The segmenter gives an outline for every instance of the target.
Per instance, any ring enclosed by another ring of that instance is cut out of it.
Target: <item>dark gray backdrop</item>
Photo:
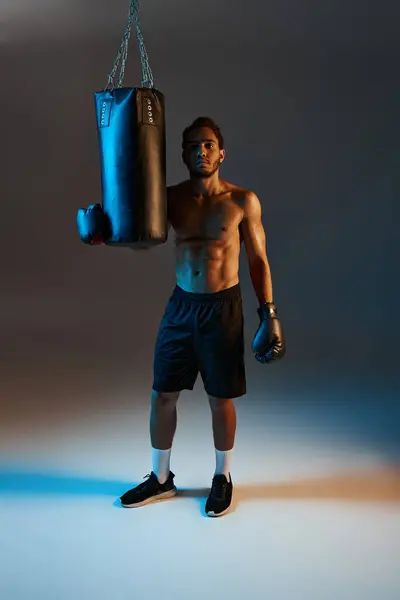
[[[208,115],[219,121],[226,139],[227,157],[221,176],[255,191],[262,201],[275,296],[286,332],[288,353],[280,365],[260,367],[248,353],[249,395],[288,386],[299,399],[306,397],[307,386],[318,385],[324,392],[339,383],[353,387],[361,397],[369,390],[395,401],[399,358],[398,277],[398,213],[399,60],[399,3],[328,0],[266,2],[217,0],[161,2],[142,0],[142,26],[156,85],[167,96],[168,184],[187,176],[180,159],[180,131],[198,115]],[[79,418],[79,410],[91,410],[96,402],[96,390],[109,391],[109,406],[118,411],[118,389],[132,389],[132,405],[140,395],[145,403],[150,390],[153,346],[163,308],[174,283],[173,242],[141,255],[120,249],[88,248],[80,243],[74,222],[77,208],[101,200],[93,92],[104,87],[124,28],[128,5],[127,0],[37,3],[3,2],[1,44],[1,151],[2,227],[0,261],[1,283],[1,336],[0,389],[4,424],[24,417],[49,418],[60,410]],[[245,300],[248,349],[257,324],[256,301],[242,255],[241,278]],[[134,37],[130,49],[125,85],[140,84],[140,63]]]

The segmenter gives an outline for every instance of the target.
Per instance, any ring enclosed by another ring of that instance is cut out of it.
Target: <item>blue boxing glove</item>
[[[91,245],[98,245],[104,243],[108,238],[110,234],[110,225],[109,220],[99,203],[93,204],[84,209],[82,208],[78,210],[76,220],[79,236],[83,243]]]
[[[261,363],[269,363],[283,358],[286,350],[284,337],[281,323],[277,316],[277,309],[275,303],[263,303],[257,311],[260,318],[260,324],[253,340],[252,347],[253,352],[257,361]]]

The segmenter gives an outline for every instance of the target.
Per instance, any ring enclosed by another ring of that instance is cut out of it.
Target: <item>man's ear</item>
[[[220,152],[220,160],[221,164],[225,159],[226,155],[226,153],[224,149],[221,149]]]

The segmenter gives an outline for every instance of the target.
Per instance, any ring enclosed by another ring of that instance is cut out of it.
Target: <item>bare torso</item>
[[[176,262],[176,283],[186,291],[198,293],[207,293],[220,291],[233,286],[239,282],[239,259],[241,242],[240,225],[243,218],[243,206],[244,190],[221,180],[223,191],[216,196],[204,197],[196,197],[191,193],[187,181],[168,189],[168,220],[175,234]]]

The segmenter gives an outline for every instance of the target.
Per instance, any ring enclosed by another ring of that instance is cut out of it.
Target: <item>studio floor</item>
[[[123,509],[117,498],[151,471],[147,400],[122,394],[116,410],[115,403],[103,403],[101,411],[87,411],[74,418],[37,422],[28,428],[20,422],[9,423],[1,435],[0,510],[0,544],[2,549],[0,596],[2,600],[127,600],[143,598],[170,600],[244,600],[397,600],[400,596],[400,478],[395,451],[392,404],[389,398],[384,412],[373,396],[362,399],[364,420],[357,418],[358,428],[353,428],[360,403],[339,402],[331,390],[323,402],[317,392],[305,402],[295,402],[291,393],[276,392],[272,401],[264,402],[261,394],[256,392],[237,403],[238,429],[232,464],[234,496],[231,512],[220,519],[207,518],[203,510],[215,467],[210,414],[201,387],[180,399],[178,422],[171,463],[179,493],[176,498],[137,509]]]

